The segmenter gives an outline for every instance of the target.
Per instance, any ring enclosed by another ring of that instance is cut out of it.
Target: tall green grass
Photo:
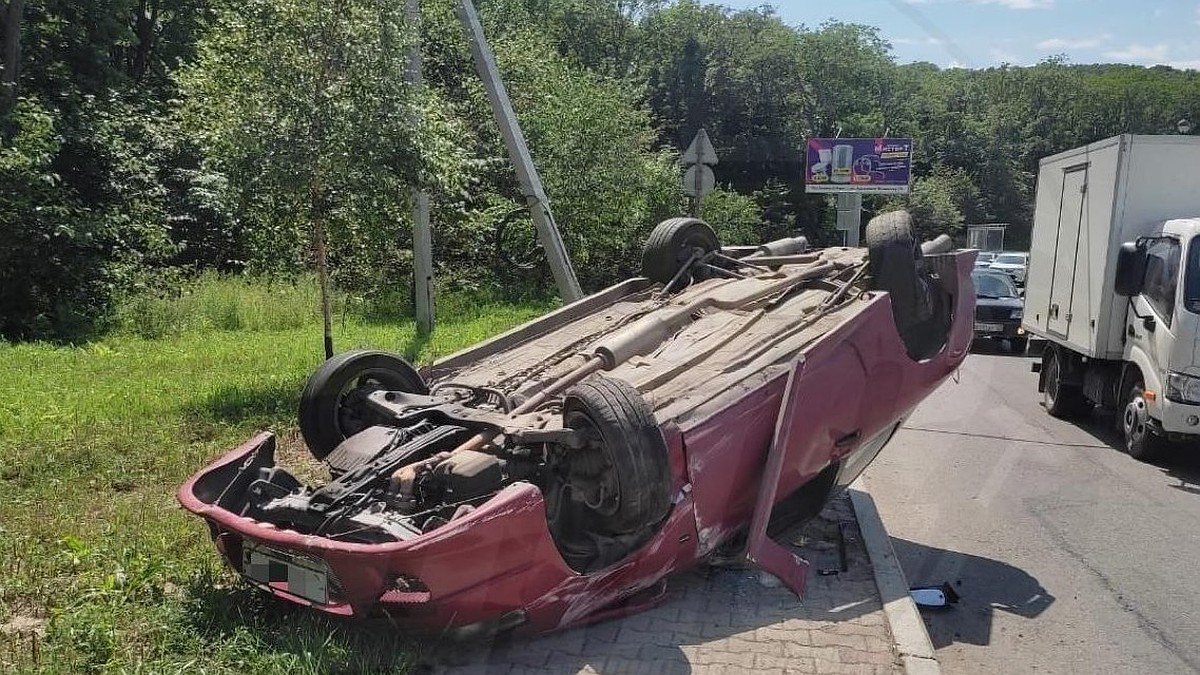
[[[131,297],[118,306],[115,322],[116,332],[151,339],[204,330],[245,331],[284,330],[308,325],[319,319],[320,298],[316,283],[305,276],[287,280],[277,280],[222,276],[206,273],[167,293],[147,293]],[[342,310],[344,304],[339,296],[337,309]]]
[[[180,512],[173,491],[191,473],[260,429],[274,429],[295,452],[295,412],[304,380],[324,357],[315,291],[305,285],[203,277],[181,296],[132,299],[122,309],[122,322],[111,336],[88,345],[0,344],[0,672],[178,672],[233,673],[404,672],[415,659],[415,647],[391,631],[359,628],[282,606],[247,590],[221,566],[200,520]],[[512,303],[492,296],[450,297],[441,305],[438,328],[429,336],[418,336],[411,320],[366,321],[343,312],[334,326],[338,350],[379,347],[427,363],[538,315],[553,306],[549,301]]]

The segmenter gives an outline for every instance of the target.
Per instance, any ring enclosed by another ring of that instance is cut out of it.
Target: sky
[[[1159,64],[1200,70],[1200,0],[842,0],[836,3],[808,0],[710,0],[715,3],[738,9],[772,5],[787,23],[814,27],[829,19],[877,26],[892,46],[898,62],[927,61],[943,67],[985,67],[998,64],[1031,65],[1053,55],[1065,55],[1070,63],[1126,63],[1149,66]]]

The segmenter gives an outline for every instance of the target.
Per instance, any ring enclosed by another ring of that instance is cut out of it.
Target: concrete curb
[[[908,591],[908,583],[904,575],[874,502],[861,479],[854,483],[848,491],[868,554],[871,561],[886,620],[890,627],[897,652],[908,675],[941,675],[941,670],[923,620]]]

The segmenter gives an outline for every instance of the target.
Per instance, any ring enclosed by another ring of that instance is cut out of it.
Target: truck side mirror
[[[1126,242],[1120,247],[1117,261],[1115,285],[1114,291],[1118,295],[1128,297],[1136,296],[1142,292],[1146,268],[1146,256],[1145,249],[1132,242]]]

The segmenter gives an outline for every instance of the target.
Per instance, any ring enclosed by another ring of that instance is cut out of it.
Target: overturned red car
[[[636,611],[663,598],[667,576],[702,562],[737,560],[760,566],[802,594],[807,564],[775,541],[804,524],[874,459],[909,413],[961,364],[973,336],[973,251],[951,251],[947,237],[918,246],[906,212],[890,212],[870,221],[865,247],[810,250],[802,237],[755,247],[721,247],[710,227],[696,219],[673,219],[654,229],[643,254],[643,274],[418,371],[398,357],[378,352],[352,352],[327,361],[312,375],[302,395],[299,426],[312,454],[326,464],[331,478],[322,485],[306,485],[274,460],[275,438],[265,432],[197,473],[178,490],[182,506],[206,520],[219,551],[248,581],[281,598],[330,613],[357,617],[384,616],[410,629],[463,636],[513,629],[548,631]]]

